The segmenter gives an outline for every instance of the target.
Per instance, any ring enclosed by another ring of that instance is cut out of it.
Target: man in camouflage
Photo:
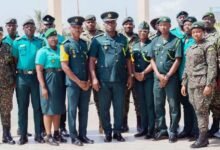
[[[210,12],[209,12],[205,14],[204,14],[202,18],[202,19],[205,23],[205,37],[209,42],[213,43],[213,45],[215,49],[217,52],[217,56],[219,57],[220,42],[217,42],[220,40],[215,40],[220,38],[220,34],[217,31],[214,26],[215,22],[216,22],[214,14]],[[219,130],[220,114],[220,91],[219,89],[220,77],[219,77],[217,77],[218,85],[215,91],[214,90],[214,95],[211,102],[210,107],[210,109],[213,115],[212,114],[213,119],[213,123],[210,130],[209,131],[209,137],[213,137],[214,134]],[[219,76],[219,71],[220,71],[218,67],[218,76]],[[219,61],[218,62],[219,64]]]
[[[212,44],[207,40],[203,38],[204,30],[204,22],[194,22],[191,27],[192,37],[196,40],[196,44],[190,47],[186,54],[186,60],[185,69],[183,74],[182,87],[181,92],[183,96],[186,96],[186,86],[189,95],[189,99],[196,113],[198,121],[199,132],[199,137],[196,142],[191,145],[191,148],[196,148],[205,147],[209,144],[208,140],[207,135],[209,120],[209,105],[210,105],[217,72],[216,59],[216,52]]]
[[[83,33],[82,31],[80,38],[86,41],[88,48],[89,48],[93,37],[95,37],[95,36],[100,34],[104,32],[103,31],[96,28],[96,17],[93,15],[89,15],[85,17],[85,23],[84,21],[85,29]],[[94,101],[96,106],[96,107],[99,119],[99,133],[103,133],[103,129],[101,124],[100,115],[100,111],[98,106],[99,104],[97,93],[94,89],[93,92]]]
[[[141,122],[140,111],[138,106],[137,99],[134,88],[130,89],[126,89],[125,92],[125,102],[123,116],[123,121],[122,132],[127,132],[129,130],[128,123],[128,114],[129,110],[130,96],[132,90],[132,94],[134,102],[136,114],[137,120],[137,130],[140,131],[141,131]],[[132,49],[133,48],[131,48],[133,44],[139,40],[138,36],[137,34],[133,32],[134,27],[135,27],[134,23],[133,18],[129,17],[127,17],[122,21],[123,30],[122,34],[126,37],[128,41],[130,53]]]
[[[11,54],[11,47],[8,43],[4,43],[2,42],[3,34],[3,30],[1,26],[0,28],[0,116],[2,124],[3,130],[3,135],[2,142],[5,143],[11,144],[15,144],[15,142],[12,138],[10,133],[11,123],[11,116],[12,104],[13,94],[15,83],[15,63]]]

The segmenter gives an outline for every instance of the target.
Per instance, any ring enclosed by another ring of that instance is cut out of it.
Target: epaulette
[[[70,42],[69,39],[67,39],[65,40],[60,44],[64,44]]]
[[[104,33],[101,33],[95,36],[93,37],[96,38],[104,35]]]
[[[17,38],[16,37],[15,41],[18,41],[24,38],[22,36]]]

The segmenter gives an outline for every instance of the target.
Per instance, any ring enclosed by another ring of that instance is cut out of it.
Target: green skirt
[[[40,88],[41,101],[41,105],[42,113],[46,115],[55,115],[64,114],[66,110],[65,104],[66,92],[65,79],[65,75],[63,71],[58,71],[60,72],[45,72],[44,75],[45,83],[47,87],[48,93],[48,97],[47,101],[44,97],[42,97],[41,89]]]

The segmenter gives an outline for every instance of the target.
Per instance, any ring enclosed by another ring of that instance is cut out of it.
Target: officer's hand
[[[133,80],[132,76],[129,76],[127,82],[127,88],[130,89],[132,88],[133,84]]]
[[[212,93],[212,87],[210,86],[205,86],[204,90],[203,91],[203,96],[210,96]]]
[[[165,76],[162,74],[160,74],[157,76],[160,81],[160,82],[164,82],[165,80]]]
[[[48,97],[48,91],[46,87],[43,87],[42,90],[42,95],[47,101]]]
[[[87,81],[80,81],[79,83],[79,87],[84,90],[87,88]]]
[[[187,96],[186,90],[186,86],[182,86],[181,91],[181,93],[183,96]]]
[[[92,82],[92,86],[94,90],[98,92],[100,88],[100,85],[98,80],[97,79],[93,79]]]
[[[91,82],[89,81],[87,81],[87,85],[83,90],[85,91],[89,90],[90,86],[91,86]]]
[[[143,81],[145,76],[144,77],[144,72],[139,73],[135,72],[134,74],[135,78],[139,81]]]

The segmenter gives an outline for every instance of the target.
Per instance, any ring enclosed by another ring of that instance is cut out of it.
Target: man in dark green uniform
[[[149,39],[153,40],[154,38],[160,35],[160,33],[158,27],[158,23],[159,17],[155,18],[150,21],[150,24],[155,31],[156,32],[150,32],[149,35]]]
[[[35,63],[35,57],[38,50],[42,47],[43,43],[42,39],[39,38],[35,36],[34,35],[36,28],[33,19],[27,19],[23,24],[23,28],[25,35],[21,37],[16,39],[13,44],[13,48],[12,52],[14,57],[15,57],[17,64],[16,88],[16,93],[18,105],[19,123],[20,131],[21,136],[18,143],[20,145],[22,145],[28,142],[27,136],[28,118],[28,112],[29,100],[30,102],[29,96],[31,96],[31,100],[34,112],[35,135],[35,140],[39,143],[43,143],[44,141],[41,135],[42,114],[41,111],[40,104],[39,85],[36,74],[35,66],[34,61]]]
[[[87,46],[86,41],[80,39],[80,35],[82,32],[82,24],[85,18],[78,16],[72,17],[67,20],[70,24],[71,38],[63,42],[61,46],[61,56],[62,67],[66,75],[66,81],[68,100],[68,117],[70,136],[73,144],[79,146],[83,146],[83,143],[92,144],[95,142],[89,139],[86,135],[87,135],[87,131],[88,113],[90,97],[91,92],[90,85],[90,81],[88,69],[88,50]],[[78,119],[79,117],[79,133],[77,133],[76,126],[77,107],[78,109],[79,113]]]
[[[129,89],[131,88],[133,79],[132,80],[132,75],[130,55],[128,49],[128,44],[127,40],[125,36],[121,34],[116,32],[116,27],[117,25],[116,20],[118,17],[118,13],[114,12],[104,12],[101,16],[104,22],[105,33],[102,34],[95,37],[92,42],[90,47],[89,54],[90,58],[89,63],[89,67],[92,80],[92,85],[94,89],[98,92],[99,105],[100,113],[101,120],[105,134],[105,142],[112,142],[112,130],[114,131],[113,138],[121,142],[125,141],[121,134],[121,130],[123,118],[124,99],[125,95],[126,82]],[[111,102],[113,103],[114,121],[114,130],[112,128],[110,120],[110,112]],[[126,74],[128,69],[129,76]]]
[[[166,96],[169,104],[170,116],[171,117],[170,122],[169,141],[172,143],[177,141],[177,131],[179,119],[179,109],[180,105],[177,97],[178,90],[178,76],[176,72],[179,66],[182,55],[182,50],[181,41],[177,37],[170,33],[171,22],[170,18],[166,17],[161,17],[158,21],[159,25],[159,29],[161,33],[161,35],[157,37],[152,41],[151,46],[151,52],[149,56],[152,58],[151,63],[155,74],[154,81],[154,99],[155,107],[156,119],[158,126],[158,133],[155,134],[155,140],[160,140],[167,136],[167,128],[165,118],[165,104]]]
[[[84,21],[85,28],[84,32],[81,33],[80,38],[86,41],[88,46],[88,50],[91,44],[92,38],[102,33],[103,33],[103,31],[96,28],[96,17],[93,15],[89,15],[85,17],[85,23]],[[98,96],[96,91],[94,89],[93,92],[94,100],[96,107],[99,119],[99,133],[103,133],[103,129],[101,124],[100,113],[98,106],[99,105],[98,100]]]
[[[128,123],[128,114],[129,110],[130,96],[132,90],[132,94],[134,102],[136,114],[137,122],[137,130],[140,131],[141,129],[141,119],[139,109],[135,92],[134,88],[130,89],[126,89],[125,92],[125,103],[124,108],[123,121],[122,132],[127,132],[129,130]],[[131,53],[132,49],[132,45],[136,42],[139,40],[137,39],[139,39],[137,34],[133,32],[135,26],[134,23],[133,18],[129,17],[127,17],[122,21],[123,30],[122,34],[126,37],[128,41],[129,50]]]
[[[55,28],[55,23],[54,25],[55,18],[50,15],[45,15],[42,19],[43,25],[42,23],[42,28],[43,32],[41,33],[39,37],[44,39],[45,45],[47,42],[47,40],[45,36],[45,32],[49,29],[51,28]],[[68,137],[69,137],[68,131],[66,129],[66,111],[65,113],[61,115],[60,126],[60,132],[63,136]],[[65,39],[62,35],[58,34],[57,33],[58,40],[58,44],[62,44],[62,43]]]

